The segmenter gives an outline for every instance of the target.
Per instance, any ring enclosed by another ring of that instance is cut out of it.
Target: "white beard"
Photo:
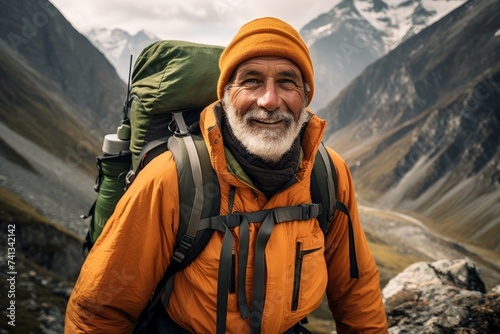
[[[272,111],[268,111],[262,108],[256,108],[245,112],[242,117],[239,117],[234,106],[230,100],[228,90],[226,90],[223,99],[223,103],[229,125],[234,135],[248,152],[257,156],[265,161],[276,162],[280,160],[291,148],[301,130],[303,125],[309,120],[310,116],[304,105],[297,121],[291,112],[285,112],[276,110]],[[275,130],[263,129],[259,127],[252,126],[252,120],[259,120],[278,121],[282,120],[286,125],[285,129]]]

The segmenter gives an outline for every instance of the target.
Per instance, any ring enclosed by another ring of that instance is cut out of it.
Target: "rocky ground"
[[[419,262],[412,265],[392,279],[383,290],[384,301],[389,319],[389,334],[418,333],[424,334],[443,333],[500,333],[500,285],[487,292],[475,263],[467,259],[458,260],[442,260],[431,262]]]
[[[16,258],[16,268],[18,273],[15,277],[15,298],[9,300],[15,300],[15,308],[13,312],[2,307],[2,322],[0,322],[0,334],[12,333],[35,334],[60,334],[64,332],[64,314],[68,298],[72,290],[73,282],[65,280],[30,262],[25,259]],[[7,279],[11,279],[12,275],[6,275],[6,258],[5,254],[0,254],[0,275],[2,294],[7,295],[5,291],[10,291],[9,282]]]
[[[81,236],[85,235],[87,226],[85,222],[79,218],[81,214],[87,213],[95,198],[94,183],[93,177],[82,173],[78,167],[85,160],[95,161],[95,157],[88,157],[82,152],[80,156],[74,148],[68,147],[66,159],[62,160],[49,153],[11,130],[0,122],[0,139],[7,143],[15,150],[15,154],[3,154],[0,150],[0,187],[8,190],[18,196],[38,210],[42,214],[55,223]],[[27,162],[24,164],[16,163],[16,157],[21,157]],[[31,165],[31,169],[25,167]]]

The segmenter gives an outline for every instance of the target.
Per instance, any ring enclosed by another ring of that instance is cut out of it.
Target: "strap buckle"
[[[195,238],[186,234],[184,234],[179,243],[179,245],[175,251],[173,255],[173,259],[179,263],[181,263],[184,258],[185,258],[189,250],[192,246],[194,242]]]
[[[318,217],[321,213],[322,209],[322,207],[321,203],[311,203],[309,204],[303,204],[299,206],[302,208],[302,220],[306,220]]]

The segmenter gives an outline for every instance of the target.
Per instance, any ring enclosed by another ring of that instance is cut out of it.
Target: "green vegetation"
[[[369,246],[372,252],[380,272],[381,287],[384,287],[389,281],[391,279],[413,263],[421,261],[429,261],[432,259],[426,258],[421,258],[411,255],[404,255],[398,250],[396,246],[369,242]]]
[[[6,190],[0,187],[0,223],[4,224],[9,223],[19,223],[21,224],[34,222],[37,223],[50,223],[47,219],[38,212],[30,205],[20,199],[13,194]],[[6,233],[3,229],[0,233]]]

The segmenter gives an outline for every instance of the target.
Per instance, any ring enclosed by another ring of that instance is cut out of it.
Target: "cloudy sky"
[[[266,16],[273,16],[283,19],[299,30],[305,25],[320,14],[327,12],[335,6],[340,0],[219,0],[87,0],[83,1],[69,0],[50,0],[80,32],[97,27],[120,28],[133,34],[142,29],[146,30],[163,39],[182,39],[202,43],[226,45],[237,31],[241,25],[255,18]]]

